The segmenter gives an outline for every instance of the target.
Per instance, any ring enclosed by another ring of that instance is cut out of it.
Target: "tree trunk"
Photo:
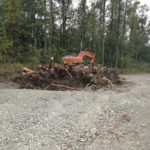
[[[100,35],[100,40],[99,44],[100,42],[98,57],[99,55],[98,59],[98,63],[101,63],[101,45],[102,41],[101,43],[102,33],[102,12],[103,14],[102,9],[102,4],[100,0],[99,7],[99,29],[100,33],[99,31]]]
[[[44,33],[45,31],[44,36],[44,53],[46,57],[47,51],[47,32],[46,34],[47,30],[47,26],[45,22],[44,29]],[[46,0],[44,0],[44,20],[46,20],[46,8],[47,10],[46,5]]]
[[[121,68],[123,68],[124,55],[124,48],[122,44],[121,55]]]
[[[31,27],[32,36],[33,40],[32,38],[33,42],[32,43],[33,49],[34,54],[37,50],[37,38],[36,31],[37,33],[36,29],[37,30],[34,26],[33,28],[35,21],[36,23],[35,11],[33,7],[34,5],[34,1],[31,2],[32,7],[30,15],[32,16],[30,16],[31,18],[32,29]]]
[[[111,0],[111,17],[110,30],[110,35],[112,39],[112,37],[113,23],[114,22],[113,18],[114,20],[114,2],[115,1]],[[109,56],[109,60],[108,58],[109,62],[108,63],[110,67],[112,64],[112,42],[110,38],[109,43],[110,47]]]
[[[34,49],[36,53],[37,50],[37,38],[35,33],[34,37],[35,35],[34,40]]]
[[[124,54],[124,42],[126,27],[126,22],[127,10],[128,0],[126,0],[125,9],[123,23],[123,29],[122,42],[121,56],[121,68],[123,68]]]
[[[81,37],[80,46],[80,53],[83,49],[83,45],[82,42],[83,44],[83,39]]]
[[[81,35],[80,42],[80,51],[84,50],[83,49],[85,38],[86,31],[85,26],[86,22],[85,18],[86,20],[86,0],[82,0],[81,3],[81,7],[82,15],[81,13],[82,17],[81,15],[82,19],[81,17],[81,23],[80,27],[81,31],[80,30],[81,34],[80,32]]]
[[[136,68],[138,64],[138,52],[136,50]]]
[[[14,31],[13,27],[13,23],[11,21],[10,34],[10,40],[11,48],[13,51],[13,29]],[[11,7],[10,16],[14,17],[14,4],[13,0],[11,0]],[[15,18],[9,18],[13,20]],[[11,15],[11,13],[12,13],[12,14]]]
[[[116,51],[116,70],[118,67],[118,61],[119,49],[119,44],[117,44]]]
[[[62,0],[61,3],[62,7],[61,5],[62,20],[61,31],[62,29],[61,34],[61,46],[64,50],[66,47],[66,33],[67,19],[68,15],[67,17],[68,14],[67,13],[69,9],[70,3],[71,5],[71,0]]]
[[[120,24],[121,10],[121,0],[117,0],[119,1],[118,4],[118,17],[117,30],[117,40],[116,53],[116,70],[118,67],[118,59],[119,55],[118,57],[119,53],[119,49],[120,35]]]
[[[106,0],[104,0],[103,3],[103,23],[102,36],[102,66],[104,66],[104,55],[105,43],[104,45],[105,39],[105,15],[106,7],[105,9],[106,5]]]
[[[49,0],[49,41],[48,39],[49,43],[48,41],[49,45],[49,49],[48,52],[49,58],[51,54],[52,40],[53,26],[53,25],[52,21],[53,23],[52,19],[53,21],[53,0]]]
[[[65,0],[62,0],[62,27],[61,40],[61,46],[64,50],[65,46],[65,36],[66,22],[66,15],[65,17],[66,13],[65,15],[66,10],[65,6],[66,4]]]
[[[66,45],[66,16],[63,16],[63,20],[62,31],[62,48],[65,49]]]

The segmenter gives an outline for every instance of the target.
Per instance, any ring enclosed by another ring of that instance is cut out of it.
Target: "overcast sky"
[[[150,0],[138,0],[142,3],[140,4],[147,4],[150,8]]]
[[[138,0],[142,3],[140,4],[147,4],[150,8],[150,0]],[[76,8],[77,4],[78,6],[79,0],[73,0],[74,5]],[[89,4],[91,0],[87,0],[88,4]]]
[[[150,0],[139,0],[142,5],[146,4],[150,9],[150,1]],[[80,1],[81,0],[73,0],[73,3],[74,7],[77,7]],[[87,4],[90,5],[90,1],[92,0],[87,0]],[[148,12],[148,18],[150,18],[150,10]]]

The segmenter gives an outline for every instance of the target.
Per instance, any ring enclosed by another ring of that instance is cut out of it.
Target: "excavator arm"
[[[91,63],[90,61],[91,65],[94,63],[95,58],[95,54],[92,53],[87,51],[81,51],[78,56],[78,57],[82,57],[83,58],[85,56],[89,57],[90,59],[91,57]]]

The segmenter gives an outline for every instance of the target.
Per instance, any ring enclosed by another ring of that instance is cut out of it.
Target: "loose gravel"
[[[149,73],[144,75],[135,75],[125,76],[127,80],[132,82],[125,85],[114,90],[106,90],[102,89],[98,91],[47,91],[37,90],[15,89],[10,89],[11,86],[4,86],[0,83],[0,150],[150,150],[150,116],[149,118],[150,111],[150,77]]]

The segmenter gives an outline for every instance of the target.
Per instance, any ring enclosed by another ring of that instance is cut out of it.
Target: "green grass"
[[[146,73],[150,73],[150,64],[148,63],[140,63],[140,65],[139,63],[137,67],[130,67],[122,69],[118,68],[120,69],[117,69],[118,73],[125,74],[135,74]]]
[[[27,63],[28,64],[13,63],[7,63],[5,64],[0,64],[0,82],[4,82],[9,80],[13,80],[14,78],[18,76],[18,74],[22,67],[28,67],[26,68],[36,69],[34,68],[38,65],[37,64]]]
[[[117,69],[117,72],[120,74],[137,74],[144,73],[139,70],[134,68],[128,68],[120,69],[121,68]]]
[[[37,64],[27,63],[27,64],[13,63],[7,63],[5,64],[0,64],[0,72],[10,72],[19,70],[23,67],[27,67],[33,69],[37,66]]]

